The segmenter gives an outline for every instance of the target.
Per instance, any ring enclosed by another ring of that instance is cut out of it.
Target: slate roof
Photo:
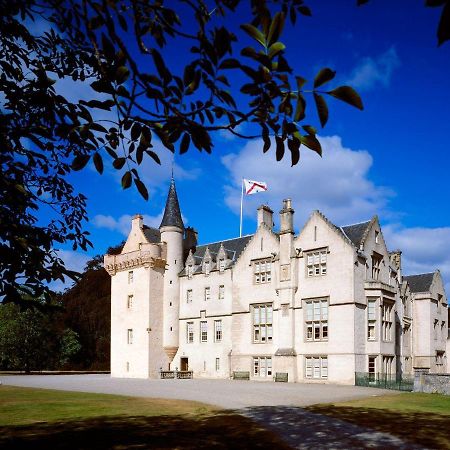
[[[143,227],[143,231],[146,238],[148,242],[153,243],[160,243],[161,239],[160,232],[158,229],[154,228],[144,225]]]
[[[174,226],[180,228],[184,231],[184,224],[182,218],[178,199],[176,191],[174,179],[172,178],[168,194],[165,208],[163,218],[161,223],[160,228],[166,226]]]
[[[426,274],[421,274],[406,276],[402,277],[408,282],[411,292],[429,292],[434,277],[434,273],[424,273]]]
[[[352,242],[358,249],[361,244],[364,237],[366,231],[371,223],[371,220],[364,222],[350,225],[341,227],[341,229],[344,233]]]
[[[197,258],[203,258],[207,247],[212,255],[214,260],[215,255],[219,252],[220,246],[223,243],[224,248],[227,253],[228,257],[232,260],[232,264],[237,260],[244,249],[250,240],[254,235],[248,235],[241,237],[207,244],[203,245],[197,246],[196,251],[194,255]]]

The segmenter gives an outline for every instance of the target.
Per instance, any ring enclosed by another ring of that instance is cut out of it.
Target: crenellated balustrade
[[[104,267],[110,275],[114,275],[116,272],[144,266],[153,267],[159,267],[164,268],[166,264],[165,260],[158,256],[154,252],[147,250],[139,250],[123,254],[115,255],[104,255]]]

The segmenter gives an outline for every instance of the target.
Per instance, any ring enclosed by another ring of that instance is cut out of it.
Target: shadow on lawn
[[[329,405],[318,405],[305,408],[308,412],[324,415],[334,419],[339,419],[355,425],[372,429],[384,433],[388,433],[401,439],[406,442],[429,448],[450,449],[450,416],[430,413],[425,413],[405,412],[371,408],[348,407]]]
[[[194,418],[183,416],[131,417],[127,416],[104,417],[75,421],[35,424],[27,426],[0,427],[0,447],[10,450],[27,448],[51,450],[60,449],[107,449],[154,448],[211,449],[222,449],[226,448],[241,449],[248,448],[271,449],[285,449],[289,448],[278,436],[264,429],[251,420],[236,414],[225,413]]]

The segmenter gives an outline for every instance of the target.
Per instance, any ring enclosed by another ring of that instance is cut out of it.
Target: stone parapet
[[[164,268],[166,264],[165,260],[156,256],[154,252],[148,250],[144,251],[139,250],[139,251],[130,252],[125,254],[115,255],[104,255],[104,268],[111,276],[116,274],[116,272],[127,270],[134,268],[143,266]]]

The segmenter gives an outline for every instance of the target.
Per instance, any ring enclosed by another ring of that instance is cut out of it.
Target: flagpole
[[[244,186],[244,180],[242,177],[241,184],[241,194],[240,213],[240,236],[238,237],[242,237],[242,231],[243,213],[243,204]]]

